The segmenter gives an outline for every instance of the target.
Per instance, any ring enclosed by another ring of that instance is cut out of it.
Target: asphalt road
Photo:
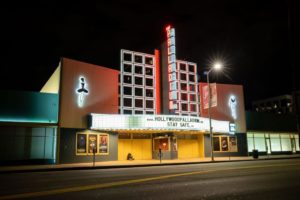
[[[1,184],[0,187],[0,199],[15,199],[19,198],[38,199],[104,199],[165,199],[220,199],[224,200],[231,199],[295,199],[300,200],[300,159],[285,159],[283,160],[255,161],[233,162],[201,164],[149,167],[143,167],[120,169],[105,169],[65,171],[5,174],[0,175]]]

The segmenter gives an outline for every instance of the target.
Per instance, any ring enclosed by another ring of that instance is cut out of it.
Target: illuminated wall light
[[[77,104],[79,107],[83,107],[84,103],[85,96],[88,95],[89,91],[88,90],[88,83],[87,85],[85,77],[81,76],[79,78],[79,82],[77,90],[76,88],[77,98]]]
[[[237,100],[235,95],[230,95],[228,103],[228,107],[229,106],[231,111],[231,115],[235,121],[237,118]]]

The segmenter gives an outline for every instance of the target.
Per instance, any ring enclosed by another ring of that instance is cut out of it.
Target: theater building
[[[62,58],[57,68],[42,89],[40,94],[49,95],[56,98],[55,102],[49,102],[50,107],[55,110],[54,117],[49,116],[42,125],[45,130],[44,136],[54,137],[53,142],[48,144],[46,140],[41,141],[36,145],[51,150],[53,163],[69,163],[92,162],[94,153],[96,161],[107,161],[126,160],[129,153],[137,160],[159,159],[159,149],[162,153],[162,159],[199,159],[211,156],[211,142],[209,132],[209,119],[207,115],[208,105],[208,86],[204,83],[198,83],[197,63],[176,59],[175,29],[171,27],[166,28],[167,41],[160,50],[154,50],[153,54],[132,51],[122,49],[120,53],[120,71],[101,66],[86,63],[66,58]],[[243,87],[239,85],[211,84],[212,98],[211,114],[213,137],[213,149],[215,156],[248,156],[244,102]],[[29,134],[29,140],[33,140],[33,134]],[[50,133],[47,128],[52,128],[52,136]],[[30,147],[33,153],[37,148]],[[54,119],[47,122],[50,117]]]
[[[121,61],[121,70],[119,71],[66,58],[62,58],[56,76],[61,78],[50,78],[44,88],[48,88],[46,92],[59,94],[58,126],[57,135],[57,163],[91,162],[93,158],[93,149],[96,149],[96,161],[126,160],[130,152],[136,160],[158,159],[158,153],[161,148],[163,159],[185,159],[210,157],[211,151],[209,131],[209,120],[207,116],[207,88],[205,83],[197,84],[196,64],[181,61],[176,64],[182,79],[178,80],[178,92],[177,109],[173,112],[164,112],[164,103],[170,99],[164,99],[162,90],[164,90],[163,83],[159,77],[163,75],[160,71],[159,66],[164,66],[157,63],[159,53],[157,49],[153,55],[125,50],[121,50],[121,59],[129,58],[125,61]],[[213,97],[212,110],[212,124],[214,135],[214,150],[216,156],[247,156],[247,150],[243,91],[242,86],[218,84],[212,84]],[[234,98],[234,105],[230,104],[230,98]],[[52,88],[59,88],[59,90],[52,90],[50,86],[58,85]],[[196,76],[189,82],[190,75]],[[140,56],[140,62],[134,56]],[[191,66],[195,67],[190,72]],[[146,59],[152,60],[146,63]],[[236,130],[230,130],[231,126]]]

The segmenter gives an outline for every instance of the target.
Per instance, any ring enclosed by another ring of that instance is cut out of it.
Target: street
[[[0,192],[0,199],[15,199],[19,198],[38,199],[125,199],[233,199],[299,199],[300,195],[300,159],[282,159],[280,160],[262,160],[201,164],[179,165],[151,167],[143,167],[116,169],[103,169],[60,171],[24,173],[2,174],[0,176],[1,183]]]

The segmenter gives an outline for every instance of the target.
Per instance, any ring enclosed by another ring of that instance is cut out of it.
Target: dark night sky
[[[167,0],[159,2],[151,1],[127,1],[123,0],[116,3],[109,1],[89,2],[68,4],[52,1],[35,4],[28,3],[8,5],[1,5],[0,11],[1,21],[1,61],[0,90],[25,90],[38,91],[55,69],[61,56],[83,61],[112,68],[119,69],[120,48],[149,53],[153,53],[166,38],[164,28],[168,24],[172,24],[176,30],[177,58],[198,63],[201,81],[206,81],[203,71],[209,66],[209,61],[216,57],[222,58],[226,65],[225,71],[217,76],[212,76],[212,81],[231,84],[243,84],[247,108],[251,103],[251,101],[263,98],[290,93],[292,89],[292,69],[290,60],[288,22],[288,4],[286,0],[233,0],[171,1]],[[299,65],[299,54],[296,50],[299,45],[299,15],[295,3],[291,0],[292,31],[294,51],[294,62],[296,69]],[[298,80],[296,87],[300,89]]]

